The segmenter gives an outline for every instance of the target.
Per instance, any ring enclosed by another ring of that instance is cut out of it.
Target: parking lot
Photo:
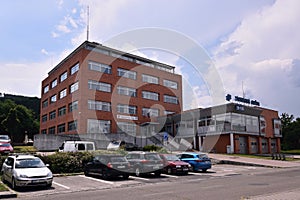
[[[88,177],[84,175],[64,176],[58,176],[54,177],[54,180],[51,188],[46,189],[44,188],[30,188],[20,189],[16,192],[18,193],[18,197],[23,197],[40,196],[49,194],[62,193],[68,193],[84,191],[93,190],[100,190],[114,188],[133,187],[146,184],[155,184],[163,182],[181,182],[179,181],[186,182],[186,181],[193,182],[199,182],[204,181],[208,179],[215,178],[224,178],[228,177],[247,173],[245,174],[257,173],[265,171],[268,168],[256,167],[243,166],[231,165],[214,165],[212,169],[211,169],[206,172],[191,172],[187,175],[169,175],[163,174],[159,177],[155,177],[154,175],[149,175],[141,177],[130,176],[128,180],[125,180],[121,178],[117,178],[106,180],[104,180],[98,177]]]

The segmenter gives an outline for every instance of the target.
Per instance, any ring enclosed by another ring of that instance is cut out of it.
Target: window
[[[48,92],[49,90],[49,85],[48,85],[44,87],[43,92],[44,94]]]
[[[163,80],[163,85],[170,88],[174,89],[178,89],[178,85],[177,82],[172,81],[168,80]]]
[[[48,129],[48,133],[51,134],[55,134],[55,127],[51,127]]]
[[[70,74],[72,75],[78,71],[79,71],[79,63],[75,64],[72,68],[71,66],[71,73]]]
[[[67,89],[65,89],[61,91],[60,94],[60,99],[64,98],[67,94]]]
[[[57,126],[57,133],[64,133],[65,131],[65,124],[61,124]]]
[[[47,130],[46,129],[42,129],[44,130],[41,130],[41,134],[47,134]]]
[[[118,93],[118,94],[123,95],[129,96],[136,97],[137,93],[136,95],[136,89],[132,88],[131,88],[120,86],[117,87]]]
[[[110,65],[95,62],[89,61],[89,64],[88,65],[90,70],[92,70],[108,74],[111,74],[112,73],[111,66],[108,66]]]
[[[48,99],[47,99],[43,101],[42,104],[42,108],[46,108],[48,105]]]
[[[123,132],[132,134],[136,134],[136,124],[131,122],[117,122],[118,129],[118,133],[122,133]]]
[[[159,94],[154,92],[142,91],[142,98],[153,100],[159,101],[158,100],[159,98]]]
[[[62,82],[67,79],[67,71],[65,72],[61,75],[60,76],[60,82]]]
[[[110,133],[110,128],[111,122],[108,120],[100,120],[92,119],[88,119],[88,128],[87,132],[90,133]]]
[[[78,130],[77,129],[77,120],[69,122],[68,123],[68,131]]]
[[[79,84],[80,83],[77,82],[73,83],[70,87],[70,93],[72,93],[78,90],[79,88]]]
[[[54,80],[53,80],[51,84],[51,88],[53,88],[57,86],[57,79],[56,79]]]
[[[177,104],[178,104],[178,98],[173,96],[165,95],[164,96],[164,102],[168,103]]]
[[[118,73],[118,76],[120,76],[131,79],[136,80],[137,73],[134,71],[127,70],[125,69],[119,68],[117,69]]]
[[[107,102],[96,101],[92,100],[88,100],[88,109],[93,110],[97,110],[106,111],[110,112],[111,110],[111,104]]]
[[[170,115],[175,113],[176,112],[170,111],[165,110],[164,113],[164,115]]]
[[[74,110],[78,110],[78,101],[75,101],[69,104],[69,112],[73,112]]]
[[[91,80],[90,81],[89,79],[88,84],[89,89],[101,91],[107,92],[111,92],[111,84],[100,82],[95,81]]]
[[[117,112],[127,114],[136,114],[137,112],[137,107],[135,106],[126,105],[122,104],[118,104],[117,107]]]
[[[145,82],[149,83],[158,84],[158,77],[148,75],[142,74],[142,81]]]
[[[58,109],[58,116],[61,116],[66,114],[66,106],[64,106]]]
[[[47,114],[46,114],[42,116],[42,122],[46,122],[47,120]]]
[[[148,117],[153,117],[151,116],[155,117],[158,117],[159,115],[159,109],[151,108],[142,108],[142,115]]]
[[[57,101],[57,96],[55,95],[53,95],[50,100],[50,103],[53,103]]]
[[[53,111],[49,113],[49,119],[51,120],[56,118],[56,111]]]

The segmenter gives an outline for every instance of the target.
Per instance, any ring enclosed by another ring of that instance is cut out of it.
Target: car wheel
[[[196,171],[194,166],[192,164],[191,166],[191,171],[194,172]]]
[[[123,175],[123,179],[128,179],[129,178],[129,174],[123,174],[122,177]]]
[[[87,176],[89,176],[89,170],[87,169],[84,170],[84,175]]]
[[[17,186],[14,178],[12,178],[12,180],[11,185],[13,190],[17,189]]]
[[[141,175],[140,170],[139,166],[138,168],[137,166],[135,169],[135,175],[138,177]]]
[[[48,184],[47,183],[46,188],[51,188],[52,187],[52,183]]]
[[[171,174],[172,172],[172,170],[169,166],[167,169],[167,174]]]
[[[155,176],[159,177],[161,174],[161,172],[155,172]]]
[[[102,179],[104,179],[104,180],[108,178],[107,173],[106,172],[102,172]]]

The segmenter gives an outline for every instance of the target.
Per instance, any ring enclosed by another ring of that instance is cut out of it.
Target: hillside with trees
[[[28,97],[4,94],[4,95],[0,94],[0,134],[8,134],[12,140],[13,143],[21,143],[25,140],[25,135],[28,135],[28,138],[33,138],[33,135],[39,133],[39,123],[40,103],[40,99],[36,97]]]
[[[282,132],[283,136],[282,141],[282,149],[285,150],[293,150],[300,149],[300,118],[296,118],[296,120],[293,115],[290,115],[286,113],[283,113],[281,116],[282,128]]]

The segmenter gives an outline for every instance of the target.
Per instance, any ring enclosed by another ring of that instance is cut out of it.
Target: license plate
[[[159,166],[157,165],[152,168],[154,169],[159,169]]]
[[[41,181],[39,180],[32,180],[32,183],[39,183]]]
[[[188,171],[188,168],[183,168],[183,171]]]
[[[116,168],[120,169],[124,169],[126,167],[124,166],[119,166]]]

